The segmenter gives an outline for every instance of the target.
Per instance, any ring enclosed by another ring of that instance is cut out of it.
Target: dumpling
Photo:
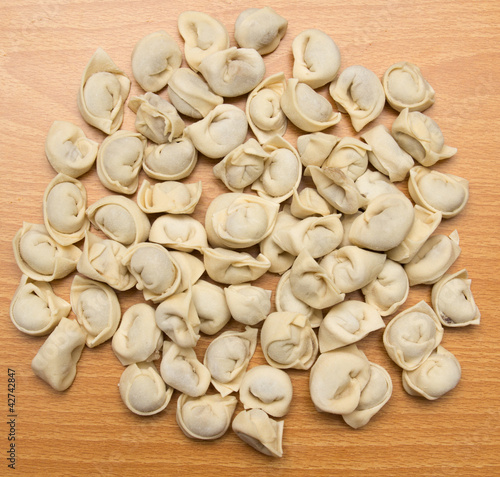
[[[175,108],[170,102],[156,94],[151,92],[148,92],[141,96],[136,96],[131,98],[128,103],[129,108],[136,113],[135,127],[137,131],[155,143],[160,144],[169,142],[181,136],[185,126],[184,122]]]
[[[305,187],[299,193],[296,188],[294,191],[290,208],[291,214],[300,219],[304,219],[313,216],[321,216],[325,217],[334,213],[333,207],[322,197],[319,194],[315,188],[309,187]]]
[[[288,24],[287,20],[278,14],[270,7],[267,6],[262,8],[249,8],[242,11],[237,17],[234,28],[234,36],[238,45],[243,48],[252,48],[258,51],[259,54],[264,55],[273,52],[277,48],[287,29]]]
[[[417,368],[410,371],[404,370],[402,376],[403,387],[407,393],[413,396],[421,396],[429,400],[435,400],[439,398],[456,387],[461,379],[461,367],[456,357],[442,346],[438,346],[422,364]]]
[[[356,179],[355,186],[363,198],[366,199],[367,203],[376,197],[383,194],[404,194],[398,187],[389,180],[389,178],[380,172],[367,169],[361,176]]]
[[[411,371],[417,368],[429,357],[431,353],[441,342],[443,335],[443,328],[435,313],[432,308],[422,300],[415,305],[403,311],[394,317],[387,325],[384,331],[383,338],[383,342],[386,350],[390,358],[400,367],[405,370]]]
[[[409,279],[410,286],[421,284],[433,284],[439,280],[447,271],[460,255],[459,238],[458,233],[455,229],[449,236],[442,234],[438,234],[430,236],[409,263],[404,265],[404,267]]]
[[[123,315],[119,326],[112,338],[112,349],[121,364],[125,366],[135,363],[148,362],[158,359],[164,341],[162,332],[158,327],[155,320],[155,309],[151,306],[145,303],[136,303],[128,308]]]
[[[243,190],[257,180],[263,173],[265,166],[265,162],[270,156],[254,138],[250,138],[249,140],[234,149],[215,165],[213,169],[214,176],[221,180],[227,188],[234,192],[243,192]]]
[[[292,266],[289,279],[292,293],[300,300],[312,307],[318,309],[324,309],[342,301],[344,298],[344,294],[332,279],[332,274],[326,269],[316,262],[307,250],[305,249],[299,253]]]
[[[89,124],[108,134],[112,134],[120,128],[123,120],[125,102],[130,90],[130,81],[126,74],[118,68],[106,52],[102,48],[98,48],[88,63],[83,73],[77,98],[78,108],[84,120]]]
[[[145,179],[142,183],[137,195],[137,204],[143,212],[150,214],[154,213],[185,214],[192,214],[201,198],[202,188],[201,180],[195,183],[183,183],[176,181],[168,181],[152,184]]]
[[[301,162],[305,168],[311,165],[321,167],[341,138],[334,135],[321,132],[315,132],[313,133],[299,135],[297,139],[297,149],[299,153]]]
[[[353,214],[342,214],[341,221],[344,231],[343,237],[340,244],[338,248],[354,245],[349,241],[349,235],[350,229],[354,220],[362,214],[362,210],[360,210]]]
[[[239,391],[239,398],[245,409],[261,409],[273,417],[284,417],[288,412],[290,408],[293,395],[293,388],[291,380],[286,372],[268,365],[260,365],[252,368],[245,373]]]
[[[248,123],[244,111],[235,105],[229,104],[222,104],[217,106],[212,110],[202,119],[186,127],[184,133],[192,142],[197,150],[210,159],[218,159],[224,157],[234,149],[245,141],[248,128]]]
[[[77,364],[79,360],[85,344],[86,334],[77,321],[63,317],[42,345],[33,359],[31,365],[34,374],[46,382],[53,388],[58,391],[63,391],[70,387],[75,378],[77,370]]]
[[[395,139],[391,135],[387,127],[383,125],[377,125],[361,135],[361,137],[372,149],[368,151],[368,160],[377,170],[389,177],[392,182],[404,180],[414,164],[413,158],[399,146]]]
[[[322,310],[314,308],[297,298],[293,293],[289,278],[292,270],[288,270],[281,276],[276,288],[275,304],[277,312],[294,312],[305,316],[310,322],[312,327],[315,328],[319,327],[323,317]]]
[[[308,166],[305,171],[304,176],[311,176],[319,194],[333,207],[344,214],[353,214],[366,205],[367,201],[359,192],[353,180],[339,169],[333,168],[321,168],[317,166]]]
[[[73,278],[70,294],[70,299],[72,308],[78,322],[86,332],[86,343],[89,348],[96,347],[111,338],[117,329],[121,318],[121,310],[118,298],[114,290],[108,285],[77,275]]]
[[[184,136],[176,139],[169,143],[158,145],[150,145],[146,147],[142,166],[145,173],[150,177],[162,181],[175,180],[179,180],[189,176],[193,170],[197,163],[198,153],[189,137]]]
[[[385,103],[385,94],[381,83],[377,75],[370,70],[360,65],[354,65],[344,69],[337,79],[331,83],[329,90],[330,94],[340,110],[348,113],[355,131],[358,132],[370,122],[377,118],[383,110]]]
[[[250,127],[260,143],[264,143],[276,135],[283,136],[287,128],[287,118],[281,107],[280,102],[281,98],[286,87],[286,79],[284,73],[282,72],[270,76],[258,84],[248,96],[246,103],[246,115]]]
[[[239,285],[234,285],[224,288],[224,292],[228,308],[232,317],[237,321],[244,324],[253,326],[265,320],[271,310],[271,299],[272,291],[257,286],[253,286],[249,284],[243,284]]]
[[[372,147],[355,138],[349,137],[343,137],[337,144],[321,166],[324,168],[334,168],[342,170],[347,176],[355,181],[357,179],[366,171],[368,164],[368,156]]]
[[[301,83],[297,78],[288,78],[285,90],[282,95],[280,101],[281,107],[287,118],[296,126],[302,130],[308,132],[316,132],[321,131],[338,123],[341,118],[340,112],[334,111],[332,106],[326,98],[318,93],[310,86],[305,83]]]
[[[109,238],[127,246],[148,240],[151,225],[146,214],[142,212],[136,203],[130,199],[120,195],[108,195],[98,200],[88,207],[86,212],[90,221],[95,228],[102,231]]]
[[[367,303],[356,300],[348,300],[337,304],[332,307],[325,316],[320,325],[318,336],[320,352],[324,353],[359,341],[372,332],[385,327],[384,322],[380,314],[375,307]]]
[[[335,43],[327,34],[320,30],[316,29],[306,29],[296,36],[292,43],[292,53],[294,58],[293,69],[293,77],[315,89],[325,85],[333,80],[337,74],[340,67],[341,59],[340,51]]]
[[[368,204],[365,211],[358,217],[353,222],[349,232],[349,240],[355,245],[375,251],[388,251],[398,246],[407,236],[414,222],[414,209],[411,201],[402,194],[394,194],[393,193],[380,195],[371,200]]]
[[[92,140],[88,139],[82,129],[70,122],[64,121],[54,121],[51,126],[46,137],[45,144],[45,154],[50,164],[56,172],[65,174],[71,177],[76,178],[82,175],[91,169],[97,157],[98,143]]]
[[[71,305],[54,293],[50,283],[32,280],[28,276],[23,274],[16,290],[10,304],[10,318],[17,329],[31,336],[41,336],[50,333],[60,321],[63,317],[67,318],[71,310]]]
[[[287,252],[297,257],[302,250],[307,250],[313,258],[319,258],[333,251],[340,243],[342,239],[344,231],[340,219],[340,214],[333,214],[323,217],[310,217],[302,219],[297,223],[285,228],[276,229],[273,233],[273,238],[277,245]]]
[[[366,356],[356,345],[352,344],[335,350],[320,354],[310,373],[309,384],[310,395],[314,405],[319,412],[324,412],[343,415],[353,412],[359,405],[362,391],[367,385],[370,379],[371,371],[370,363]]]
[[[429,117],[417,111],[411,112],[405,107],[392,124],[392,134],[398,143],[400,147],[404,150],[423,166],[429,167],[441,160],[451,158],[457,151],[457,149],[444,144],[444,138],[441,130],[435,121]]]
[[[226,299],[224,289],[206,280],[200,279],[192,287],[192,299],[200,320],[200,324],[199,328],[202,333],[209,335],[213,335],[217,333],[228,323],[231,318],[231,314]]]
[[[159,217],[152,223],[149,239],[150,242],[158,243],[168,248],[186,252],[199,251],[208,246],[207,237],[205,229],[200,222],[188,215],[175,215],[167,214]]]
[[[166,386],[153,363],[150,362],[146,363],[135,363],[128,366],[123,372],[120,379],[119,386],[120,395],[127,408],[134,413],[143,416],[148,416],[156,414],[166,408],[170,401],[173,393],[173,389]]]
[[[275,421],[264,411],[260,409],[249,409],[251,410],[239,412],[233,420],[232,425],[232,429],[241,440],[263,454],[274,457],[282,457],[283,453],[282,446],[282,440],[284,421]]]
[[[362,249],[352,245],[343,247],[334,251],[322,258],[320,262],[321,267],[325,270],[326,275],[331,278],[335,286],[342,293],[349,293],[362,288],[374,280],[382,270],[386,259],[385,254]]]
[[[222,333],[209,344],[206,350],[204,358],[204,363],[211,375],[211,382],[223,397],[231,393],[239,390],[242,379],[247,369],[249,362],[256,350],[258,329],[246,326],[244,331],[227,331]]]
[[[269,155],[264,164],[264,170],[261,176],[252,184],[252,190],[255,190],[259,196],[273,200],[276,202],[281,203],[293,195],[293,191],[299,186],[302,175],[302,169],[299,156],[294,147],[287,141],[279,136],[275,136],[271,139],[263,144],[263,148]]]
[[[440,212],[443,218],[447,219],[455,216],[463,210],[469,198],[469,181],[458,176],[430,169],[420,166],[416,166],[410,170],[410,178],[408,182],[408,190],[413,200],[419,205],[435,213]]]
[[[416,255],[418,251],[435,230],[441,222],[441,212],[432,212],[418,205],[414,205],[414,221],[407,235],[401,243],[396,247],[386,252],[389,259],[391,259],[403,264],[408,262]]]
[[[44,223],[47,230],[57,243],[66,246],[77,242],[84,238],[85,232],[90,228],[90,223],[85,213],[87,202],[87,194],[84,185],[78,180],[60,173],[52,179],[45,190],[43,200],[43,207]]]
[[[231,98],[243,95],[253,90],[262,80],[265,74],[265,65],[261,55],[254,48],[246,48],[229,47],[229,48],[215,52],[204,58],[198,67],[199,71],[203,76],[212,90],[217,94],[221,96]]]
[[[390,66],[383,75],[382,82],[387,101],[393,109],[399,112],[406,108],[412,111],[423,111],[434,104],[435,98],[435,92],[431,85],[424,78],[419,67],[412,63],[405,61],[401,61]]]
[[[342,415],[342,417],[347,424],[353,428],[357,429],[367,424],[370,420],[389,400],[392,394],[393,387],[391,378],[388,372],[381,366],[374,363],[370,363],[370,377],[368,382],[361,392],[359,403],[357,407],[354,411]]]
[[[138,176],[143,162],[144,150],[146,146],[146,139],[138,133],[123,130],[119,130],[105,139],[100,146],[97,158],[97,171],[99,179],[106,188],[114,192],[128,195],[132,194],[137,190],[138,182]]]
[[[178,68],[172,75],[168,82],[167,92],[170,100],[178,112],[195,119],[200,119],[204,117],[217,106],[223,103],[223,98],[210,90],[210,88],[203,78],[189,68]]]
[[[235,284],[239,284],[256,280],[263,275],[269,270],[271,263],[269,259],[261,253],[255,259],[250,253],[244,252],[239,252],[223,248],[210,248],[202,249],[206,271],[210,278],[217,282],[230,285]]]
[[[289,208],[285,206],[283,210],[278,213],[275,227],[273,232],[260,243],[260,251],[271,263],[269,271],[273,273],[277,273],[281,274],[290,268],[295,260],[295,256],[285,251],[278,245],[274,239],[274,231],[277,231],[297,223],[298,219],[291,214]]]
[[[184,53],[186,61],[191,68],[196,72],[200,64],[205,57],[215,52],[229,48],[229,35],[225,27],[221,22],[207,14],[202,12],[192,11],[185,11],[180,14],[178,18],[178,30],[185,42],[184,49]]]
[[[181,66],[182,60],[182,53],[179,47],[173,38],[165,30],[160,30],[149,34],[140,39],[136,44],[132,52],[131,61],[132,71],[135,79],[144,90],[150,92],[157,92],[166,86],[174,72]]]
[[[63,278],[75,270],[82,251],[77,247],[73,245],[62,246],[51,237],[44,225],[24,222],[22,226],[13,238],[13,251],[16,262],[21,271],[33,280],[48,282],[56,279]]]
[[[157,307],[155,313],[155,318],[157,326],[176,344],[181,347],[188,348],[194,348],[200,337],[199,332],[200,322],[192,297],[192,292],[189,288],[187,291],[168,296]]]
[[[275,225],[279,208],[277,203],[254,195],[241,193],[225,193],[214,198],[208,207],[205,218],[205,226],[209,242],[212,247],[220,247],[236,249],[247,248],[260,242],[271,233]]]
[[[306,370],[310,369],[314,362],[318,353],[318,340],[309,320],[305,316],[298,313],[290,312],[274,312],[269,315],[264,322],[261,331],[261,345],[264,356],[269,365],[275,368],[282,369],[295,369]]]
[[[146,300],[150,300],[157,304],[172,295],[186,290],[197,281],[204,271],[203,263],[193,255],[182,252],[170,251],[158,244],[144,242],[130,247],[122,259],[122,264],[126,266],[137,281],[137,289],[142,290]]]
[[[480,312],[475,302],[471,289],[471,281],[465,268],[458,272],[451,274],[445,274],[438,282],[433,285],[431,297],[433,307],[439,319],[444,326],[451,327],[461,327],[473,324],[478,325],[480,321]]]
[[[185,394],[181,394],[177,400],[176,421],[180,428],[187,437],[195,439],[206,440],[214,440],[223,436],[228,429],[231,423],[231,419],[238,402],[234,396],[227,396],[223,397],[219,394],[206,395],[198,397],[191,397]]]
[[[382,269],[374,280],[361,288],[366,303],[375,307],[381,316],[387,316],[393,314],[407,299],[409,292],[409,281],[403,266],[393,260],[387,259],[384,264]]]
[[[127,251],[125,246],[116,241],[108,239],[102,239],[98,236],[88,231],[86,235],[82,253],[77,265],[78,272],[93,280],[104,282],[116,290],[122,291],[130,289],[136,284],[136,279],[129,272],[126,267],[121,261]]]
[[[211,375],[208,369],[199,361],[193,348],[183,348],[170,341],[164,341],[163,348],[163,354],[160,367],[161,376],[165,383],[177,390],[192,397],[198,397],[205,394],[210,384]]]

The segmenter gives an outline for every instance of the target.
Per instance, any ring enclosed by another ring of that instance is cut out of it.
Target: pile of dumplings
[[[456,149],[446,145],[440,127],[423,112],[434,103],[434,91],[416,65],[402,61],[389,67],[381,80],[363,65],[350,66],[340,72],[340,50],[327,33],[308,28],[293,39],[293,76],[287,79],[283,72],[267,75],[263,56],[275,51],[287,30],[287,21],[270,7],[245,9],[236,20],[234,37],[238,46],[231,46],[226,26],[204,12],[186,11],[178,17],[178,29],[184,41],[184,55],[167,31],[153,32],[138,41],[132,53],[132,74],[145,93],[127,100],[132,81],[100,47],[84,69],[76,101],[83,120],[108,135],[101,145],[87,138],[81,128],[67,121],[54,121],[45,142],[46,157],[57,174],[46,188],[43,200],[43,224],[24,223],[13,239],[14,255],[23,275],[10,307],[11,320],[20,331],[34,336],[49,335],[32,361],[33,372],[59,392],[72,385],[83,347],[95,348],[108,340],[123,369],[118,390],[128,410],[146,417],[166,409],[174,392],[178,390],[176,421],[187,437],[209,441],[221,437],[230,427],[245,442],[264,454],[281,457],[284,420],[292,402],[293,388],[287,369],[310,370],[310,398],[319,412],[338,414],[352,429],[364,426],[390,400],[393,384],[386,369],[370,361],[358,345],[370,333],[383,329],[383,343],[389,356],[402,370],[402,385],[409,394],[435,400],[455,387],[462,376],[458,359],[441,345],[444,328],[479,324],[480,314],[472,295],[467,271],[447,272],[460,254],[458,233],[434,234],[441,221],[457,215],[465,206],[469,197],[468,180],[430,168],[437,162],[454,156]],[[203,182],[183,182],[194,169],[200,154],[213,161],[214,180],[220,180],[228,190],[210,202],[203,224],[191,217],[202,195]],[[86,190],[79,178],[95,165],[100,182],[112,193],[88,206]],[[432,285],[432,304],[422,302],[401,311],[412,285]],[[135,287],[143,292],[145,302],[132,305],[122,314],[117,293]],[[75,273],[68,303],[54,294],[50,282]],[[338,123],[346,115],[360,138],[340,137],[322,131]],[[273,308],[272,292],[251,283],[268,272],[280,275]],[[386,102],[399,113],[390,130],[383,125],[368,126],[381,114]],[[201,363],[194,351],[201,334],[213,336]],[[135,131],[120,130],[126,105],[135,113]],[[289,121],[302,131],[295,147],[283,137]],[[257,346],[261,346],[267,364],[248,367]],[[245,110],[223,100],[247,95]],[[244,326],[243,331],[222,330],[232,318]],[[409,199],[395,184],[408,178]],[[326,85],[336,107],[316,90]],[[347,295],[358,290],[365,300],[351,298]],[[141,168],[150,179],[138,184]],[[239,400],[245,409],[233,417]],[[386,324],[382,318],[398,313]]]

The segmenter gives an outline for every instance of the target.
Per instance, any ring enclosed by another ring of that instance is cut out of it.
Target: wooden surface
[[[186,9],[199,10],[212,14],[225,24],[233,41],[234,23],[244,4],[231,1],[136,1],[2,0],[0,7],[0,150],[2,186],[1,200],[0,271],[0,475],[8,475],[7,370],[16,370],[16,473],[20,475],[266,475],[385,475],[500,475],[500,385],[498,309],[500,304],[499,265],[499,161],[498,118],[500,62],[499,34],[500,4],[496,1],[366,1],[276,1],[269,5],[289,20],[288,30],[278,50],[265,58],[267,75],[280,71],[291,76],[291,42],[303,29],[316,27],[331,35],[341,50],[343,68],[355,64],[365,65],[381,77],[386,68],[401,59],[417,63],[436,91],[436,104],[426,112],[441,125],[447,144],[459,148],[456,156],[439,164],[437,168],[469,179],[471,198],[462,214],[439,225],[439,233],[459,231],[462,254],[451,270],[467,269],[472,280],[473,293],[482,313],[481,326],[446,330],[443,345],[455,354],[462,365],[462,379],[457,388],[434,403],[407,395],[402,389],[399,369],[386,357],[379,331],[359,343],[369,359],[387,368],[395,384],[392,399],[364,429],[351,430],[340,417],[316,413],[308,394],[308,372],[291,371],[295,394],[291,410],[285,421],[283,459],[265,457],[244,444],[230,431],[216,442],[198,443],[185,437],[175,423],[176,392],[167,409],[155,417],[141,418],[127,411],[116,388],[122,369],[108,342],[95,349],[84,349],[75,382],[67,392],[58,393],[32,374],[30,363],[45,338],[32,338],[19,333],[10,322],[8,306],[21,276],[13,258],[11,240],[23,221],[42,222],[42,195],[54,173],[44,155],[44,139],[53,120],[69,120],[81,126],[88,136],[100,142],[104,135],[83,122],[75,103],[83,68],[98,46],[103,47],[132,80],[130,55],[137,40],[154,30],[165,29],[183,46],[176,27],[177,15]],[[213,162],[202,158],[188,181],[203,180],[204,195],[194,215],[202,221],[209,200],[225,189],[212,176]],[[108,193],[99,183],[94,169],[82,178],[88,192],[89,204]],[[430,287],[419,286],[412,290],[405,308],[422,299],[430,300]],[[341,136],[355,136],[347,117],[329,131]],[[120,294],[122,311],[143,298],[137,291]],[[71,277],[54,284],[57,293],[68,300]],[[390,126],[397,114],[387,107],[377,122]],[[278,278],[270,275],[256,283],[273,290]],[[134,129],[134,114],[127,108],[123,129]],[[196,351],[200,359],[210,339],[202,337]],[[290,126],[285,137],[295,144],[298,130]],[[251,365],[265,363],[259,346]],[[142,93],[134,80],[131,95]],[[244,106],[240,98],[233,103]]]

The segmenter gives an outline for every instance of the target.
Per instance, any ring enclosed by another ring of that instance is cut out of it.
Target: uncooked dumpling
[[[473,324],[476,325],[480,323],[480,312],[475,302],[471,289],[471,281],[465,268],[457,273],[449,274],[445,274],[438,282],[433,285],[431,298],[433,307],[438,317],[443,325],[449,327],[460,327]]]
[[[219,394],[214,394],[197,397],[191,397],[185,394],[180,395],[177,402],[176,420],[180,428],[187,437],[202,440],[214,440],[222,437],[230,426],[232,416],[238,402],[234,396],[229,396],[223,397]]]
[[[45,227],[51,236],[61,245],[68,245],[73,244],[83,239],[85,232],[90,228],[90,223],[85,213],[87,202],[87,194],[84,185],[78,180],[60,173],[52,179],[45,190],[43,200],[43,211]]]
[[[87,65],[83,73],[77,99],[79,111],[86,122],[107,134],[112,134],[120,128],[123,120],[125,102],[130,90],[130,81],[125,73],[119,69],[109,56],[102,48],[98,48]]]
[[[215,388],[220,392],[223,397],[231,393],[239,390],[241,382],[256,348],[258,330],[247,326],[244,331],[227,331],[222,333],[210,343],[206,350],[204,358],[204,364],[210,372],[211,376],[211,381]]]
[[[188,215],[167,214],[159,217],[153,222],[149,236],[149,241],[160,244],[168,248],[186,252],[199,251],[208,246],[207,237],[205,229],[200,222]]]
[[[189,176],[197,163],[198,153],[189,137],[183,136],[183,137],[174,139],[172,142],[164,144],[147,146],[144,154],[143,167],[144,171],[148,176],[161,181],[174,180],[179,180]]]
[[[389,322],[384,331],[383,340],[384,345],[389,356],[395,363],[403,369],[410,371],[416,369],[428,358],[431,353],[441,342],[443,335],[443,329],[441,324],[432,308],[423,301],[403,311],[397,315]]]
[[[18,231],[12,240],[14,255],[17,264],[21,271],[33,280],[49,282],[55,279],[63,278],[75,270],[76,266],[81,254],[81,250],[77,247],[73,245],[63,246],[57,243],[49,234],[44,225],[23,222],[23,226]]]
[[[89,348],[95,347],[111,338],[117,329],[121,318],[121,313],[120,304],[115,291],[109,285],[76,275],[73,280],[71,287],[70,296],[72,308],[78,322],[86,332],[86,343]]]
[[[316,132],[321,131],[338,123],[341,118],[341,113],[334,111],[329,101],[308,85],[300,82],[295,78],[289,78],[287,82],[285,90],[281,97],[280,104],[282,109],[290,121],[296,126],[304,131],[311,132]]]
[[[316,29],[308,29],[303,31],[295,37],[292,43],[292,51],[294,59],[293,68],[293,77],[315,89],[321,87],[334,79],[340,67],[341,58],[339,49],[335,43],[327,34],[320,30]]]
[[[123,130],[119,130],[106,138],[100,146],[97,158],[97,170],[98,176],[102,184],[108,189],[114,192],[128,195],[132,194],[137,190],[138,182],[138,176],[141,169],[144,154],[144,150],[147,142],[145,138],[138,133]]]
[[[184,52],[186,61],[191,68],[197,72],[200,64],[205,57],[217,51],[223,50],[229,48],[229,36],[225,27],[221,22],[207,14],[202,12],[192,11],[185,11],[178,16],[178,30],[185,42],[184,47]]]
[[[184,183],[176,181],[168,181],[151,184],[146,178],[142,183],[137,196],[137,203],[141,210],[149,214],[158,213],[181,214],[192,214],[201,198],[202,188],[201,180],[195,183]]]
[[[209,242],[212,247],[222,247],[236,249],[247,248],[260,242],[271,233],[275,225],[279,207],[275,202],[254,195],[241,193],[228,193],[217,196],[210,204],[205,215],[205,226]]]
[[[242,144],[246,138],[248,127],[248,123],[244,111],[237,107],[231,104],[222,104],[217,106],[202,119],[192,124],[185,128],[184,133],[192,142],[197,150],[209,158],[214,159],[218,159],[224,157],[236,147]]]
[[[248,8],[240,13],[235,23],[234,37],[239,46],[243,48],[253,48],[263,55],[273,52],[277,48],[287,29],[288,24],[287,20],[278,14],[271,8],[271,7],[267,6],[262,8]]]
[[[312,133],[300,135],[297,139],[297,149],[299,153],[301,161],[304,167],[312,165],[321,167],[326,159],[327,159],[335,146],[339,142],[340,138],[334,135],[321,132]]]
[[[131,60],[132,71],[135,79],[144,90],[150,92],[157,92],[166,86],[173,73],[181,66],[182,60],[182,53],[179,47],[173,38],[165,30],[160,30],[149,34],[140,39],[136,44],[133,50]]]
[[[231,316],[237,321],[244,324],[253,326],[265,320],[271,310],[271,297],[272,291],[248,284],[242,284],[240,285],[232,285],[224,289],[226,300]]]
[[[200,119],[204,117],[213,109],[218,105],[223,104],[223,98],[210,90],[210,88],[203,78],[189,68],[180,68],[173,73],[168,83],[167,93],[171,102],[180,113],[195,119]]]
[[[331,83],[329,91],[340,110],[348,113],[355,131],[359,132],[365,126],[379,116],[383,109],[385,104],[385,96],[383,87],[377,75],[370,70],[362,66],[357,65],[346,68],[336,80]]]
[[[33,359],[31,365],[33,372],[57,391],[63,391],[70,387],[73,382],[76,375],[77,365],[85,344],[86,333],[75,319],[73,320],[63,317],[42,345]]]
[[[461,212],[467,203],[469,196],[469,181],[458,176],[430,169],[420,166],[415,166],[410,171],[410,178],[408,182],[408,190],[413,200],[419,205],[435,213],[440,212],[443,218],[447,219],[455,216]]]
[[[246,103],[246,116],[251,129],[261,144],[267,141],[276,135],[283,136],[287,127],[287,118],[281,107],[280,102],[281,98],[286,87],[286,79],[283,72],[268,77],[258,84],[248,96]]]
[[[64,317],[68,317],[71,310],[71,305],[61,298],[55,295],[50,284],[45,282],[37,281],[30,279],[27,275],[23,274],[16,290],[10,304],[10,317],[15,327],[24,333],[33,336],[41,336],[50,333],[60,321]]]
[[[70,122],[64,121],[54,121],[49,130],[45,142],[45,153],[48,160],[52,167],[58,172],[76,178],[82,175],[92,168],[97,156],[98,145],[95,141],[88,139],[82,129]]]
[[[337,144],[321,166],[323,168],[334,168],[342,170],[347,176],[355,181],[366,171],[368,164],[368,156],[372,147],[355,138],[349,137],[343,137]]]
[[[401,148],[404,150],[423,166],[428,167],[434,165],[438,161],[452,157],[457,151],[457,149],[444,144],[444,138],[441,130],[435,121],[429,117],[417,111],[411,112],[406,107],[393,122],[391,132]]]
[[[254,48],[243,48],[231,47],[224,50],[218,51],[211,54],[203,59],[198,68],[212,90],[217,94],[221,96],[230,98],[240,96],[253,90],[262,80],[265,74],[265,64],[260,54]]]
[[[119,389],[121,397],[128,409],[141,416],[148,416],[156,414],[162,411],[169,403],[173,393],[173,389],[165,384],[153,363],[149,362],[147,363],[135,363],[128,366],[122,373],[119,384]]]
[[[411,111],[423,111],[434,104],[435,98],[435,91],[423,76],[419,67],[412,63],[405,61],[401,61],[390,66],[385,72],[382,79],[383,86],[387,100],[393,109],[400,111],[407,108]]]
[[[228,306],[223,288],[203,279],[199,279],[192,287],[192,296],[193,302],[200,320],[200,331],[205,334],[209,335],[213,335],[217,333],[228,323],[231,318],[231,313]]]
[[[261,332],[261,347],[267,362],[272,366],[279,369],[289,369],[291,368],[305,370],[309,369],[313,364],[318,353],[318,340],[309,320],[305,316],[298,313],[290,312],[274,312],[269,315],[264,322]]]
[[[321,216],[325,217],[334,213],[333,207],[322,197],[319,194],[315,188],[309,187],[305,187],[300,192],[296,189],[293,194],[290,210],[295,217],[302,219],[313,216]]]
[[[172,141],[182,135],[185,126],[184,122],[173,105],[165,99],[154,93],[148,92],[141,96],[136,96],[131,98],[128,103],[129,108],[136,113],[135,127],[137,131],[155,143],[160,144]]]

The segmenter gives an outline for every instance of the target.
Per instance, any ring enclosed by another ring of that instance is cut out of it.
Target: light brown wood
[[[234,21],[244,6],[240,1],[134,1],[4,0],[0,7],[0,156],[2,177],[0,255],[0,337],[0,421],[8,421],[8,368],[15,369],[16,469],[19,475],[264,475],[404,475],[498,475],[500,471],[500,397],[498,346],[499,271],[500,194],[498,187],[498,118],[500,62],[500,5],[494,1],[365,1],[274,1],[272,7],[289,21],[288,31],[277,51],[265,57],[267,74],[283,71],[291,77],[291,42],[305,28],[318,28],[331,35],[341,50],[343,68],[355,64],[367,66],[380,77],[388,66],[403,59],[417,63],[436,91],[436,104],[426,112],[441,126],[447,143],[458,148],[458,154],[435,167],[470,180],[470,200],[462,214],[441,224],[438,231],[446,234],[458,229],[462,254],[450,270],[467,268],[482,316],[481,326],[446,330],[443,345],[455,354],[462,365],[462,379],[456,389],[435,402],[408,396],[401,387],[401,371],[388,359],[381,341],[382,331],[374,333],[359,344],[369,358],[387,368],[395,384],[392,399],[364,429],[351,430],[340,417],[316,413],[308,393],[308,372],[290,370],[295,392],[292,408],[285,420],[283,459],[275,459],[258,454],[230,432],[216,442],[201,443],[186,439],[175,422],[177,392],[166,410],[154,417],[141,418],[130,413],[121,402],[117,386],[123,368],[114,355],[109,342],[83,352],[74,384],[66,392],[58,393],[32,374],[30,363],[44,339],[21,335],[9,320],[9,303],[21,276],[13,257],[11,240],[23,221],[41,223],[43,191],[54,174],[44,155],[44,139],[53,120],[68,120],[80,125],[90,137],[100,142],[105,136],[83,122],[75,102],[83,69],[96,48],[101,45],[131,78],[130,55],[137,39],[159,29],[165,29],[182,45],[176,24],[178,14],[187,9],[204,11],[220,19],[228,29],[233,44]],[[210,199],[225,190],[210,172],[215,162],[202,158],[188,181],[203,180],[204,195],[193,216],[202,221]],[[94,169],[82,178],[88,192],[89,204],[108,193],[99,183]],[[0,475],[8,474],[9,425],[0,425]],[[419,286],[412,290],[405,308],[422,299],[430,301],[430,287]],[[340,136],[355,135],[347,117],[329,131]],[[122,311],[143,297],[138,291],[120,294]],[[69,301],[70,277],[54,284],[57,293]],[[377,122],[390,126],[397,114],[387,106]],[[256,284],[274,290],[278,277],[267,275]],[[127,108],[123,128],[134,130],[134,114]],[[294,144],[299,131],[290,125],[285,137]],[[202,337],[196,351],[200,359],[210,339]],[[251,366],[266,362],[259,347]],[[131,95],[141,94],[137,83],[133,80]],[[242,98],[232,102],[243,107]]]

